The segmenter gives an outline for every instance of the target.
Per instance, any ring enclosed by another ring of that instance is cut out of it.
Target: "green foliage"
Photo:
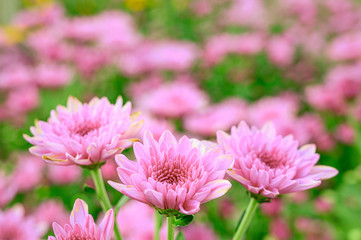
[[[180,231],[181,232],[177,232],[179,233],[177,234],[175,239],[178,240],[185,240],[184,234]]]

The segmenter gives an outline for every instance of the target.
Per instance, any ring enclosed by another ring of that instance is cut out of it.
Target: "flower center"
[[[79,232],[74,230],[67,236],[66,240],[94,240],[97,239],[93,236],[89,236],[85,231],[79,231]]]
[[[153,179],[159,182],[164,182],[171,185],[175,185],[183,183],[189,178],[189,172],[186,165],[182,164],[182,160],[181,162],[180,159],[173,161],[172,160],[168,161],[166,160],[162,162],[158,162],[154,167],[153,165],[153,171],[151,175]]]
[[[276,168],[284,167],[285,166],[287,162],[287,158],[284,154],[277,152],[262,152],[257,154],[257,158],[261,160],[264,164],[273,169]]]
[[[74,133],[81,136],[85,136],[89,134],[89,133],[94,131],[95,130],[99,129],[100,125],[99,123],[93,123],[85,122],[84,124],[76,126],[74,130]]]

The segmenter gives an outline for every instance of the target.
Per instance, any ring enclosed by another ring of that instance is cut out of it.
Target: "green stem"
[[[105,187],[100,168],[98,168],[96,169],[90,170],[95,186],[96,192],[100,200],[101,205],[104,211],[105,212],[112,208],[112,206],[107,193]],[[121,236],[118,228],[117,225],[116,220],[115,222],[114,229],[114,233],[117,240],[121,240]]]
[[[158,213],[159,212],[155,210],[154,212],[155,218],[155,223],[154,228],[155,226],[154,233],[154,240],[160,240],[160,230],[162,223],[162,219],[163,219],[162,215]]]
[[[129,197],[128,197],[124,195],[119,199],[119,200],[115,207],[115,213],[117,213],[122,206],[129,200]]]
[[[174,216],[170,216],[172,217],[167,217],[167,240],[174,240],[175,226],[174,224],[175,218]]]
[[[251,199],[249,203],[245,213],[241,222],[232,240],[241,240],[249,225],[251,221],[256,209],[259,204],[255,198],[251,197]]]

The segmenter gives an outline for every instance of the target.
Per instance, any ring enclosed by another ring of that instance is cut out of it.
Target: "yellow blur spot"
[[[47,6],[53,3],[55,1],[51,0],[23,0],[23,2],[24,6],[29,7],[42,7]]]
[[[25,39],[26,33],[25,29],[23,27],[14,25],[8,25],[10,26],[5,26],[1,28],[1,35],[3,35],[4,40],[6,44],[11,45],[19,43]]]
[[[130,10],[135,11],[141,11],[145,9],[148,5],[148,0],[125,0],[124,3],[125,7]]]
[[[183,10],[187,8],[189,5],[189,0],[180,0],[182,1],[176,0],[171,0],[172,3],[175,9],[179,10]]]

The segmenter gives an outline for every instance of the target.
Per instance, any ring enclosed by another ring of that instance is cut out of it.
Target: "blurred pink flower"
[[[134,47],[141,41],[141,37],[139,33],[137,33],[136,28],[134,24],[132,16],[120,11],[107,11],[109,12],[104,12],[98,16],[98,23],[96,26],[99,32],[97,35],[99,46],[101,48],[106,48],[112,51],[120,51],[129,49]],[[92,24],[93,28],[95,26]]]
[[[104,179],[107,180],[113,180],[117,179],[117,165],[115,161],[113,160],[108,160],[101,168],[101,172]]]
[[[279,2],[281,2],[282,6],[286,8],[287,9],[285,11],[289,14],[295,15],[301,23],[306,24],[312,26],[316,22],[317,12],[317,6],[315,2],[316,1],[310,0],[299,1],[295,0],[283,0]]]
[[[336,132],[336,138],[343,143],[347,144],[351,144],[354,142],[355,138],[355,133],[353,128],[347,124],[341,124],[337,127]]]
[[[25,85],[21,87],[11,90],[8,95],[6,101],[5,99],[4,105],[8,110],[9,111],[8,115],[11,116],[15,116],[29,111],[32,110],[38,106],[39,100],[39,93],[37,87],[36,87],[32,85]]]
[[[299,101],[297,95],[292,93],[288,94],[279,96],[262,98],[248,107],[247,119],[250,124],[260,128],[265,124],[269,122],[273,123],[278,133],[283,136],[292,135],[302,144],[308,142],[310,139],[310,135],[308,131],[304,131],[301,121],[297,117],[297,113],[299,109]]]
[[[58,223],[54,222],[53,227],[55,237],[49,236],[48,240],[78,239],[93,239],[110,240],[112,236],[114,223],[114,213],[112,209],[108,210],[105,215],[99,226],[99,228],[95,223],[93,218],[88,212],[88,207],[86,203],[81,199],[77,199],[74,204],[74,206],[70,216],[70,224],[65,224],[63,229]]]
[[[135,100],[137,100],[137,98],[146,92],[152,89],[157,88],[163,84],[163,78],[160,76],[155,74],[153,75],[148,76],[140,81],[132,81],[127,88],[127,91],[130,96]]]
[[[206,225],[202,224],[191,224],[187,226],[180,229],[183,233],[186,240],[214,240],[219,239],[212,229]]]
[[[270,232],[272,236],[279,240],[284,240],[291,239],[292,234],[289,226],[285,220],[280,218],[276,218],[275,220],[272,220],[270,228]]]
[[[203,16],[209,14],[213,11],[213,7],[211,3],[209,1],[205,0],[199,0],[192,2],[190,5],[191,8],[194,13],[199,16]]]
[[[155,210],[149,206],[143,203],[134,200],[130,200],[121,208],[119,210],[116,217],[117,224],[121,234],[124,240],[154,240],[154,228]],[[160,239],[165,240],[167,237],[167,230],[166,223],[162,223],[162,226],[160,230]]]
[[[33,217],[29,216],[25,217],[24,214],[24,210],[22,206],[18,205],[4,211],[0,211],[0,239],[23,240],[39,240],[44,233],[46,229],[42,224],[38,224]]]
[[[74,61],[77,67],[80,72],[84,77],[89,78],[94,74],[100,69],[109,63],[109,58],[106,52],[98,48],[94,48],[83,46],[74,49],[71,59]]]
[[[33,189],[40,184],[43,177],[43,172],[45,165],[41,158],[28,154],[23,154],[18,156],[17,165],[16,169],[12,174],[12,178],[13,184],[17,186],[18,191],[22,192],[29,191]]]
[[[323,196],[316,198],[314,201],[314,206],[315,210],[319,213],[326,213],[330,212],[333,208],[334,207],[334,203],[332,199],[327,197],[321,197]]]
[[[224,218],[231,218],[232,216],[235,212],[235,207],[233,203],[228,199],[222,199],[220,203],[220,215]]]
[[[0,209],[6,206],[15,196],[18,190],[18,186],[13,183],[11,176],[6,176],[1,170],[0,172]]]
[[[6,37],[3,31],[0,29],[0,47],[6,47],[7,44]]]
[[[196,47],[193,43],[188,42],[166,41],[160,42],[144,42],[131,51],[128,52],[121,55],[119,58],[118,64],[121,70],[126,72],[128,74],[139,74],[145,72],[151,72],[164,70],[179,71],[184,71],[191,67],[197,58],[198,56],[198,51]]]
[[[204,52],[204,57],[208,64],[215,64],[223,60],[226,55],[231,54],[252,55],[258,53],[263,49],[264,45],[264,40],[262,35],[256,33],[254,34],[249,34],[235,35],[227,34],[217,35],[210,38],[206,44]]]
[[[37,84],[42,87],[50,87],[54,88],[62,86],[68,84],[72,79],[72,75],[70,69],[64,65],[60,65],[49,63],[45,63],[38,66],[37,67],[35,71],[34,76],[35,79]]]
[[[328,86],[320,85],[316,85],[312,86],[309,86],[305,88],[305,94],[307,102],[311,105],[318,110],[330,110],[338,114],[342,114],[346,112],[346,108],[347,108],[345,100],[341,91],[341,89],[331,89],[330,90]]]
[[[301,126],[302,130],[303,131],[309,135],[309,137],[308,141],[311,142],[315,143],[318,148],[323,151],[327,151],[332,149],[334,147],[335,143],[334,139],[332,137],[327,131],[324,125],[322,118],[317,114],[304,114],[297,120],[298,124],[298,126]]]
[[[298,148],[298,142],[291,136],[283,137],[277,134],[275,128],[271,123],[267,124],[261,129],[255,127],[249,128],[245,122],[241,122],[238,127],[233,127],[231,131],[231,136],[220,130],[217,134],[217,140],[224,152],[235,156],[235,162],[232,170],[228,171],[229,176],[242,184],[251,193],[269,198],[274,198],[280,194],[288,193],[306,190],[317,186],[321,184],[321,180],[330,178],[336,175],[338,171],[332,167],[324,166],[315,166],[320,156],[314,152],[316,149],[314,145],[308,145]]]
[[[359,33],[346,33],[335,38],[331,43],[328,48],[328,55],[330,59],[337,61],[348,60],[352,60],[359,59],[361,56],[361,34]]]
[[[325,83],[329,90],[335,90],[332,92],[339,92],[345,98],[352,98],[358,96],[361,91],[361,71],[360,69],[361,65],[359,62],[358,64],[348,65],[340,65],[336,67],[331,69],[326,76]]]
[[[123,155],[117,155],[116,159],[119,166],[118,171],[119,177],[122,183],[109,182],[114,188],[127,196],[152,206],[160,210],[175,210],[185,214],[194,214],[200,210],[200,204],[204,203],[221,196],[225,194],[231,186],[230,182],[223,179],[227,169],[231,167],[233,160],[230,155],[222,155],[219,148],[210,148],[202,142],[183,136],[178,142],[170,131],[165,131],[160,138],[159,142],[155,141],[150,132],[146,132],[143,138],[143,144],[139,143],[134,143],[134,151],[137,162],[131,161]]]
[[[53,24],[57,21],[61,21],[64,17],[64,11],[61,5],[54,3],[46,5],[47,6],[39,8],[31,8],[24,10],[24,9],[16,15],[16,16],[13,22],[20,25],[28,28],[33,27],[48,25],[52,25]]]
[[[184,127],[187,131],[209,137],[211,136],[215,136],[217,130],[222,130],[226,131],[230,129],[233,125],[238,124],[242,120],[246,119],[247,110],[247,106],[245,102],[237,98],[232,99],[228,99],[220,103],[201,110],[192,114],[185,116],[184,123]]]
[[[296,219],[295,220],[295,225],[296,229],[300,231],[304,231],[308,229],[312,225],[312,220],[305,217],[300,217]]]
[[[268,97],[262,98],[256,102],[252,104],[249,108],[248,117],[248,121],[254,125],[258,127],[262,127],[266,123],[271,121],[278,126],[277,121],[283,122],[288,119],[293,121],[298,111],[299,107],[299,102],[297,98],[293,96],[276,96],[274,97]]]
[[[38,222],[42,222],[47,224],[48,228],[54,223],[52,222],[56,222],[61,225],[62,225],[66,224],[69,218],[69,215],[64,208],[64,205],[60,202],[53,200],[48,200],[43,202],[42,202],[37,208],[33,214],[36,219]]]
[[[301,130],[307,132],[312,140],[314,140],[318,138],[320,136],[326,133],[327,133],[323,121],[323,119],[317,114],[305,113],[307,114],[304,114],[298,118],[298,122],[299,122],[303,129]]]
[[[295,220],[295,225],[296,229],[304,235],[306,240],[331,240],[335,238],[331,237],[334,235],[332,229],[325,226],[322,221],[317,220],[304,217],[300,217]]]
[[[322,4],[330,11],[335,14],[335,13],[350,12],[354,7],[354,5],[352,1],[348,0],[324,0],[326,1],[322,1]]]
[[[295,193],[290,193],[288,196],[291,200],[293,203],[298,204],[302,204],[308,201],[309,200],[309,196],[308,192],[293,192]]]
[[[109,11],[90,17],[77,17],[68,22],[64,30],[66,37],[72,39],[85,42],[93,42],[100,48],[107,48],[113,51],[124,50],[135,46],[141,40],[140,36],[136,31],[132,18],[124,12],[116,11]]]
[[[48,60],[59,60],[61,61],[69,59],[74,49],[66,42],[64,40],[63,28],[62,23],[48,28],[41,29],[30,34],[27,40],[27,43],[32,50],[41,57]]]
[[[191,67],[193,63],[196,59],[198,55],[196,46],[192,43],[186,42],[174,42],[170,41],[168,42],[151,43],[151,47],[150,50],[146,56],[146,62],[149,66],[150,70],[169,70],[182,71],[187,69]]]
[[[315,143],[319,150],[324,151],[328,151],[334,148],[335,144],[335,140],[333,139],[332,135],[328,133],[323,133],[325,134],[320,135],[315,138]]]
[[[147,110],[156,115],[167,117],[180,117],[184,115],[194,111],[204,106],[209,101],[205,93],[199,89],[192,83],[181,82],[177,82],[179,81],[165,84],[157,88],[151,90],[143,95],[139,101],[139,108],[142,110]]]
[[[259,29],[259,28],[263,29],[263,28],[267,27],[268,23],[267,18],[267,13],[263,1],[259,0],[233,0],[231,6],[228,10],[224,12],[224,16],[220,19],[227,24],[234,24],[253,27]]]
[[[124,240],[153,240],[154,228],[154,209],[153,209],[147,205],[134,200],[130,200],[129,202],[125,204],[122,208],[120,208],[117,214],[116,219],[119,230]]]
[[[51,182],[55,184],[60,184],[62,185],[72,183],[80,179],[80,178],[82,174],[82,169],[81,169],[76,166],[66,166],[52,165],[52,164],[47,166],[47,171],[46,175],[47,177],[50,181]]]
[[[2,89],[9,90],[9,89],[21,87],[25,85],[32,84],[33,82],[31,69],[23,65],[17,64],[19,65],[13,65],[9,67],[5,68],[0,71],[0,89]]]
[[[30,152],[35,155],[41,156],[49,163],[64,165],[97,166],[102,165],[106,160],[111,159],[118,153],[131,146],[135,140],[134,137],[142,126],[142,122],[137,120],[135,115],[131,116],[131,105],[128,101],[123,107],[123,100],[119,97],[114,105],[110,103],[107,98],[94,98],[88,103],[83,104],[77,99],[73,97],[69,97],[67,107],[59,106],[51,112],[51,116],[47,122],[41,121],[35,121],[35,127],[31,127],[31,131],[34,137],[24,135],[25,139],[35,146],[30,148]]]
[[[266,48],[268,55],[269,59],[270,57],[271,62],[278,66],[283,67],[289,66],[293,61],[294,49],[294,45],[290,40],[285,37],[281,36],[275,36],[277,37],[272,37],[268,42]]]
[[[271,201],[272,202],[267,202],[263,203],[260,205],[262,212],[263,213],[268,216],[278,217],[277,216],[281,213],[283,206],[283,204],[281,198],[276,198]]]
[[[165,130],[170,130],[168,131],[174,132],[175,128],[168,120],[160,118],[156,118],[156,117],[149,115],[151,114],[142,113],[140,117],[140,118],[144,120],[144,124],[143,127],[139,133],[139,137],[137,138],[142,139],[146,130],[150,131],[152,133],[155,140],[159,140],[159,139],[161,135]]]

